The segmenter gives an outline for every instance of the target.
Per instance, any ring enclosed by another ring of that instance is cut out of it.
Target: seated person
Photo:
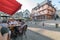
[[[9,32],[8,28],[0,26],[0,40],[7,40],[8,38],[8,34]]]
[[[8,19],[11,20],[9,22],[9,26],[11,30],[15,29],[13,28],[19,23],[13,18]]]
[[[0,26],[2,26],[1,31],[1,32],[3,36],[5,32],[6,34],[9,30],[8,26],[7,21],[3,20]]]

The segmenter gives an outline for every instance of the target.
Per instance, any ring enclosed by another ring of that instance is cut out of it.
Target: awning
[[[21,9],[21,7],[22,5],[18,2],[15,0],[0,0],[0,11],[1,11],[10,15],[12,15],[20,9]]]

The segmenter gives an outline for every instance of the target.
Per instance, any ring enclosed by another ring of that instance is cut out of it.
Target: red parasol
[[[10,15],[12,15],[20,9],[21,9],[21,7],[22,5],[18,2],[15,0],[11,1],[13,0],[0,0],[0,11],[1,11]]]

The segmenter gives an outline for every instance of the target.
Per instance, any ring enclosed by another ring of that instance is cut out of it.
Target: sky
[[[33,8],[38,4],[36,3],[40,3],[44,1],[45,0],[17,0],[18,2],[22,4],[21,10],[19,11],[23,11],[27,9],[31,12],[32,8]],[[53,6],[57,9],[60,9],[60,7],[59,3],[60,5],[59,0],[52,0],[52,4],[56,6]]]

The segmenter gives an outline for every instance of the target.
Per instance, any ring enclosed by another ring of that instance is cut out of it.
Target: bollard
[[[56,24],[56,28],[58,28],[58,24]]]

